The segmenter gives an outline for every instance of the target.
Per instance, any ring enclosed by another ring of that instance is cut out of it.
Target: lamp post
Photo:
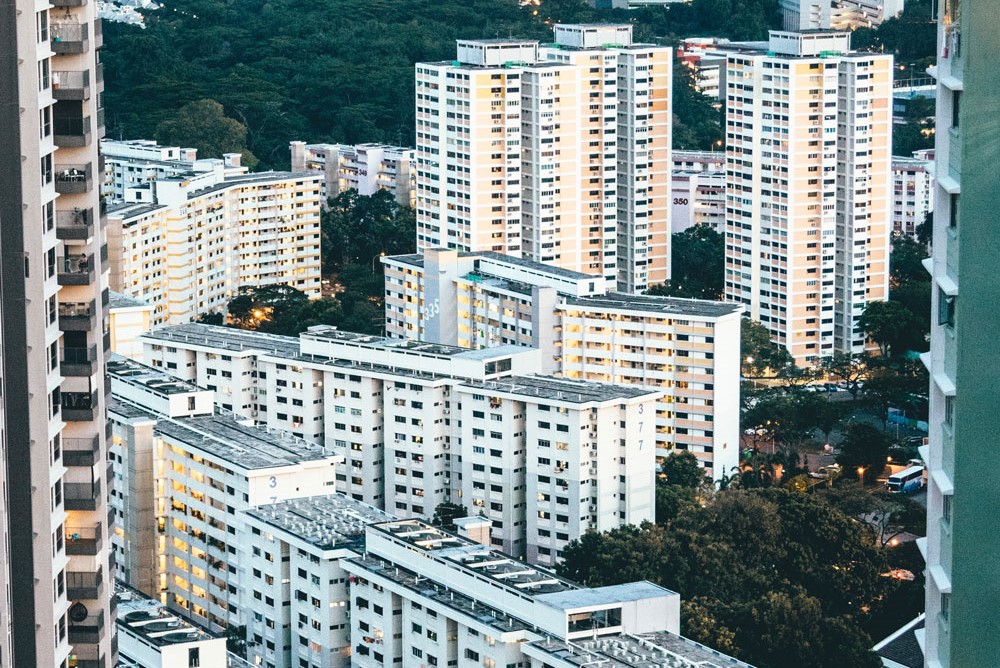
[[[865,483],[864,479],[865,467],[859,466],[857,470],[862,490],[864,489]]]

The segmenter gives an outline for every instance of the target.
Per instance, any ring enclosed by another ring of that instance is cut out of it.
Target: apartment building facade
[[[393,520],[391,516],[373,507],[340,494],[330,494],[265,504],[243,512],[250,542],[261,549],[255,551],[246,545],[239,560],[243,579],[240,591],[241,608],[246,611],[248,659],[252,665],[294,668],[305,665],[315,668],[336,668],[349,665],[351,653],[349,576],[341,566],[341,560],[364,552],[365,526]]]
[[[130,298],[143,300],[153,305],[152,326],[186,322],[206,313],[222,312],[242,286],[289,285],[316,299],[320,296],[320,176],[271,172],[227,177],[221,163],[206,171],[191,171],[154,180],[128,190],[125,202],[108,208],[108,235],[111,259],[110,287]]]
[[[1000,580],[991,566],[1000,538],[994,518],[997,497],[988,472],[998,465],[995,392],[989,383],[998,371],[996,338],[998,287],[990,272],[1000,254],[995,228],[997,138],[1000,134],[1000,122],[996,114],[1000,74],[992,62],[1000,46],[1000,25],[994,4],[980,0],[962,0],[939,4],[937,62],[931,71],[937,83],[935,218],[932,259],[924,261],[933,279],[931,346],[924,358],[930,376],[928,445],[923,454],[928,467],[927,540],[923,547],[927,567],[926,596],[925,665],[929,668],[977,668],[996,665],[1000,658],[1000,640],[995,632],[996,620],[991,609]]]
[[[130,201],[138,190],[150,183],[165,178],[182,175],[192,172],[206,172],[221,168],[225,177],[245,175],[249,170],[241,164],[242,158],[241,153],[228,153],[219,158],[198,158],[197,149],[158,145],[154,140],[118,140],[102,139],[100,146],[104,162],[104,172],[102,176],[101,193],[109,204]]]
[[[459,40],[455,62],[417,63],[417,249],[443,247],[467,251],[496,251],[606,278],[625,290],[638,291],[669,278],[669,259],[670,49],[632,42],[631,25],[556,25],[553,45],[521,40]]]
[[[113,399],[108,413],[113,432],[112,465],[122,488],[112,496],[112,504],[123,519],[112,539],[121,568],[119,575],[125,583],[164,601],[168,608],[210,630],[219,632],[232,624],[240,624],[246,613],[239,608],[240,549],[257,549],[246,532],[241,510],[286,499],[325,494],[334,490],[336,466],[343,459],[292,435],[248,426],[230,414],[215,412],[214,394],[168,374],[120,357],[109,363]]]
[[[908,158],[895,155],[892,159],[893,183],[893,234],[916,237],[917,226],[923,224],[928,214],[933,211],[934,191],[933,161],[916,157]]]
[[[679,636],[679,595],[649,582],[634,582],[610,587],[584,588],[543,569],[522,563],[500,552],[415,520],[401,520],[367,526],[364,554],[341,562],[351,576],[351,664],[362,667],[401,664],[476,666],[577,666],[592,663],[622,668],[667,664],[679,668],[750,668],[744,663]],[[628,647],[639,652],[621,652]]]
[[[220,398],[241,397],[232,409],[261,425],[290,432],[345,457],[345,466],[337,475],[337,491],[395,514],[430,517],[441,502],[460,503],[492,520],[492,542],[511,553],[543,563],[556,562],[565,544],[589,528],[602,529],[654,518],[655,437],[652,419],[661,393],[653,388],[623,386],[532,375],[539,370],[539,351],[515,345],[476,350],[438,344],[392,340],[322,328],[301,334],[300,338],[262,336],[256,346],[251,332],[230,340],[224,328],[192,324],[155,331],[145,337],[147,361],[214,390]]]
[[[4,501],[0,522],[4,538],[0,562],[0,662],[5,666],[55,668],[71,664],[92,668],[114,665],[117,659],[110,589],[109,533],[107,454],[104,426],[105,398],[104,360],[108,346],[104,330],[108,258],[96,179],[99,169],[98,142],[104,131],[104,110],[100,105],[103,77],[98,53],[104,36],[93,3],[58,2],[53,5],[13,2],[0,7],[0,82],[4,103],[0,109],[0,255],[4,258],[0,294],[3,394],[0,404]]]
[[[705,225],[722,234],[725,230],[726,190],[726,177],[724,168],[717,171],[703,170],[675,170],[671,174],[671,224],[673,233],[681,232],[697,225]]]
[[[357,190],[360,195],[370,196],[379,191],[388,191],[399,205],[413,207],[415,203],[415,174],[414,165],[415,149],[375,143],[353,145],[335,144],[307,144],[301,141],[294,141],[290,143],[291,167],[292,173],[307,173],[323,175],[321,196],[324,207],[327,200],[349,189]]]
[[[888,261],[892,201],[891,156],[891,55],[850,52],[848,33],[771,31],[769,44],[756,53],[746,51],[729,54],[727,85],[727,208],[725,298],[746,305],[751,317],[769,328],[774,342],[787,348],[798,364],[811,365],[835,353],[859,353],[866,349],[866,338],[857,323],[867,304],[888,298]]]
[[[386,280],[386,334],[391,337],[487,349],[505,345],[519,345],[539,350],[541,372],[592,382],[648,386],[664,392],[655,414],[657,457],[666,457],[673,448],[692,450],[716,479],[729,474],[738,463],[739,363],[740,305],[716,302],[629,295],[607,291],[605,282],[598,278],[499,254],[432,249],[423,254],[383,258]]]

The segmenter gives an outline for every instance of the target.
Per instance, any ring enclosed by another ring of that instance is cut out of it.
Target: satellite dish
[[[89,615],[89,612],[84,604],[77,602],[71,606],[68,613],[71,622],[78,623],[85,621]]]

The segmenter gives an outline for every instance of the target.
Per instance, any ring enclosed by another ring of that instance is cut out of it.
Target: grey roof
[[[290,179],[299,179],[306,180],[321,179],[320,175],[309,173],[277,172],[270,171],[264,172],[242,174],[237,176],[227,177],[222,181],[187,193],[188,199],[192,199],[199,196],[231,187],[261,182],[276,181]]]
[[[643,295],[610,292],[602,297],[566,297],[563,304],[573,306],[603,308],[641,312],[657,312],[671,315],[714,318],[741,312],[742,305],[728,302]]]
[[[212,635],[165,608],[161,603],[116,580],[114,584],[114,592],[118,597],[118,611],[116,622],[120,631],[125,631],[138,637],[153,647],[217,639],[222,643],[221,636]]]
[[[194,417],[162,418],[155,428],[157,432],[187,444],[242,469],[251,470],[294,465],[309,461],[319,461],[334,457],[321,447],[286,433],[241,424],[233,416],[218,414],[212,416]]]
[[[570,642],[548,639],[531,642],[527,647],[547,654],[560,661],[576,666],[599,665],[603,668],[657,668],[669,665],[675,668],[753,668],[750,665],[686,638],[666,631],[640,634],[620,634]]]
[[[248,331],[235,328],[197,323],[187,323],[160,328],[143,335],[144,339],[170,343],[197,345],[228,350],[233,352],[260,351],[272,354],[293,357],[299,355],[299,339],[294,337]]]
[[[155,413],[137,406],[116,399],[112,396],[108,403],[108,409],[109,413],[114,413],[126,419],[150,420],[154,421],[160,419]]]
[[[121,381],[129,384],[142,386],[154,394],[163,397],[180,394],[202,391],[200,387],[167,373],[116,354],[110,357],[107,363],[107,373]]]
[[[460,357],[470,359],[490,360],[508,355],[525,353],[525,347],[510,345],[479,349],[405,339],[396,339],[344,331],[330,327],[321,329],[314,329],[303,333],[302,336],[318,340],[327,340],[355,344],[359,346],[388,351],[405,351],[441,357]]]
[[[513,376],[494,381],[471,381],[464,383],[463,387],[514,394],[526,397],[533,397],[579,404],[615,401],[649,395],[659,396],[657,389],[633,385],[618,385],[537,375],[535,376]]]
[[[277,529],[297,537],[323,550],[362,543],[366,525],[393,520],[393,517],[381,510],[340,493],[294,499],[256,507],[245,512],[249,515]]]
[[[475,255],[496,260],[516,266],[534,270],[539,272],[576,280],[596,279],[600,277],[561,268],[554,265],[538,262],[529,259],[519,258],[504,254],[492,251],[483,251],[485,252],[475,253]]]
[[[109,305],[111,309],[139,307],[151,307],[149,303],[142,300],[129,297],[121,293],[113,291],[109,291]]]
[[[109,205],[107,209],[107,214],[113,214],[117,218],[128,219],[135,218],[160,209],[167,208],[163,205],[148,203],[122,203]]]
[[[917,631],[925,629],[925,616],[922,614],[881,642],[874,647],[874,651],[881,657],[889,660],[908,668],[922,668],[924,664],[924,655],[916,635]]]

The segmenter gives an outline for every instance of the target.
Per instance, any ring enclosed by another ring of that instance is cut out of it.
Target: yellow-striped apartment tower
[[[866,337],[856,323],[869,302],[887,299],[889,238],[891,227],[891,114],[892,56],[850,51],[849,33],[816,31],[796,32],[771,31],[767,52],[730,54],[727,63],[727,199],[725,298],[746,304],[751,317],[769,328],[773,341],[787,348],[798,364],[810,365],[836,352],[857,353],[866,349]]]
[[[456,62],[417,64],[417,249],[444,247],[467,251],[494,251],[606,278],[623,290],[638,291],[669,279],[670,49],[633,42],[630,25],[556,25],[554,43],[542,45],[526,40],[460,40]]]

